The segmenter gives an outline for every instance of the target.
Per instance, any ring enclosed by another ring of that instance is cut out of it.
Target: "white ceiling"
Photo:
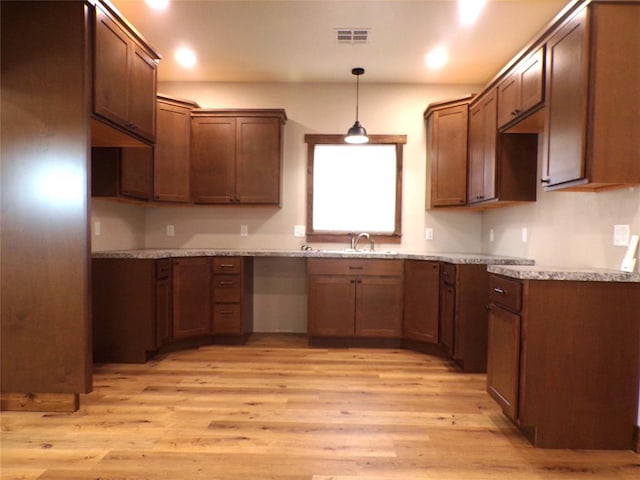
[[[270,82],[352,82],[351,67],[362,66],[367,70],[360,81],[371,83],[422,83],[485,84],[517,53],[567,4],[569,0],[489,0],[478,22],[470,27],[460,27],[457,16],[456,0],[172,0],[167,11],[152,11],[143,0],[111,0],[116,7],[139,31],[156,51],[162,55],[158,76],[159,81]],[[369,43],[362,45],[343,45],[336,41],[335,28],[371,28]],[[449,50],[450,61],[441,71],[431,71],[425,66],[424,57],[436,45],[445,45]],[[173,52],[179,46],[189,46],[197,52],[198,65],[190,70],[179,67],[173,59]]]

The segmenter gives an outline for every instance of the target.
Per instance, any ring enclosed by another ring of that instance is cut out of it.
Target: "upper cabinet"
[[[640,4],[636,2],[595,2],[578,11],[555,30],[547,43],[546,113],[544,137],[545,141],[542,180],[546,190],[566,188],[577,190],[596,190],[640,183],[640,137],[637,132],[640,121],[640,16]]]
[[[191,114],[192,109],[199,108],[197,104],[191,101],[181,100],[158,94],[157,103],[157,136],[154,154],[153,199],[158,202],[174,202],[185,203],[190,202],[190,148]]]
[[[468,118],[469,103],[471,95],[462,99],[429,105],[424,115],[426,121],[427,137],[427,163],[428,167],[427,184],[427,194],[426,208],[461,206],[465,205],[467,200],[467,152]]]
[[[95,9],[94,71],[94,98],[93,107],[94,113],[109,124],[150,143],[155,141],[156,80],[158,55],[141,42],[136,39],[126,24],[99,2]]]
[[[477,207],[494,207],[516,202],[536,201],[537,147],[538,139],[536,134],[522,133],[499,133],[497,129],[498,102],[495,87],[472,102],[469,120],[469,141],[468,145],[469,155],[468,204]]]
[[[280,205],[281,164],[283,127],[287,118],[283,109],[261,110],[213,110],[197,109],[192,112],[191,161],[191,184],[192,198],[195,203],[216,204],[241,204]]]
[[[537,107],[541,107],[544,99],[544,47],[541,47],[528,57],[518,63],[504,79],[498,85],[498,127],[503,127],[511,123],[516,123],[528,115]]]

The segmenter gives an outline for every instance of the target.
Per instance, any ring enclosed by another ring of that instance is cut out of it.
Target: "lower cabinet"
[[[439,299],[440,263],[432,261],[412,260],[406,260],[404,274],[404,315],[403,334],[404,338],[438,345],[440,339],[439,316],[440,303]]]
[[[197,336],[212,334],[211,321],[211,257],[190,257],[185,258],[173,259],[172,265],[173,275],[173,301],[172,305],[173,317],[173,339],[182,339]]]
[[[252,332],[253,326],[253,259],[241,257],[214,257],[212,266],[213,278],[213,335],[228,337],[243,340]]]
[[[403,277],[403,261],[382,259],[331,259],[309,258],[308,263],[308,331],[309,337],[378,338],[402,338]]]
[[[99,363],[108,362],[145,363],[159,346],[156,329],[157,313],[164,323],[166,331],[170,313],[166,308],[171,299],[168,293],[171,280],[169,276],[156,280],[156,266],[164,260],[142,259],[92,259],[92,287],[93,361]],[[161,298],[161,307],[156,309],[157,300]],[[160,284],[160,296],[157,289]]]
[[[486,372],[487,364],[487,315],[486,306],[488,302],[488,279],[487,266],[483,264],[457,264],[443,263],[441,271],[440,300],[440,318],[441,342],[444,349],[460,366],[464,372]]]
[[[547,448],[608,449],[633,449],[638,407],[638,396],[640,345],[640,325],[638,321],[640,309],[640,283],[550,280],[520,280],[499,275],[491,275],[489,290],[490,297],[487,390],[535,447]]]
[[[243,257],[183,257],[185,258],[141,259],[93,258],[92,266],[93,360],[97,362],[144,363],[161,349],[209,342],[218,337],[244,341],[252,331],[253,317],[253,280],[252,259]]]

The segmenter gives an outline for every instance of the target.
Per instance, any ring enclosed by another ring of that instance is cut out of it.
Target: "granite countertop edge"
[[[352,252],[336,250],[292,250],[240,249],[133,249],[92,252],[92,258],[97,259],[101,258],[120,259],[152,259],[209,256],[232,256],[310,258],[366,258],[424,260],[437,261],[459,264],[534,265],[534,261],[530,259],[514,257],[467,253],[420,253],[385,251],[368,252],[364,251]]]
[[[611,269],[584,267],[569,267],[536,265],[538,266],[526,265],[489,265],[487,268],[488,272],[522,280],[546,280],[579,281],[620,282],[640,283],[640,273],[628,273]]]

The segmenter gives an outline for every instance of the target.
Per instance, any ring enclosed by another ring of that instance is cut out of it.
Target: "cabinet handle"
[[[511,112],[512,117],[513,116],[517,116],[521,111],[522,110],[516,109]]]
[[[220,315],[223,316],[231,316],[233,313],[233,311],[220,311]]]
[[[355,284],[355,280],[350,280],[350,282],[351,284]]]
[[[485,309],[488,311],[491,311],[492,310],[492,306],[490,304],[486,304],[488,305],[485,305]]]
[[[349,266],[349,269],[352,270],[363,270],[363,266]]]
[[[506,294],[506,290],[499,288],[495,287],[497,288],[494,288],[494,292],[495,292],[501,295],[505,295]]]
[[[220,267],[223,268],[233,268],[234,265],[232,264],[220,264]]]
[[[234,285],[234,282],[230,281],[221,281],[220,280],[219,285]]]
[[[551,182],[551,179],[542,179],[539,181],[543,184],[546,184]]]

